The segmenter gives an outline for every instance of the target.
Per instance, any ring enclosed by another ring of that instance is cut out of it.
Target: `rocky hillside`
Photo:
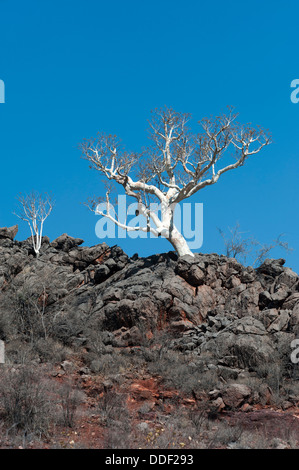
[[[137,364],[141,356],[146,361],[142,365],[144,383],[154,377],[156,389],[161,378],[172,388],[188,394],[197,403],[205,397],[216,411],[270,403],[269,398],[275,388],[281,393],[283,377],[292,385],[284,386],[279,406],[287,409],[299,404],[299,392],[296,388],[297,366],[291,360],[291,342],[299,336],[299,276],[286,266],[283,259],[268,259],[257,269],[243,266],[234,259],[214,254],[196,254],[194,258],[187,256],[178,258],[174,251],[142,258],[136,254],[130,258],[117,246],[110,247],[105,243],[91,247],[81,246],[84,241],[64,234],[52,242],[44,236],[40,256],[35,258],[30,239],[20,242],[14,240],[18,227],[0,229],[0,338],[5,341],[7,362],[15,365],[24,362],[24,358],[43,364],[49,361],[63,364],[63,359],[74,353],[80,362],[79,375],[85,377],[113,369],[112,358],[125,353]],[[130,383],[128,388],[132,401],[141,387]],[[129,359],[124,359],[119,367],[120,371],[127,367]],[[66,347],[67,355],[60,353]],[[157,391],[155,397],[161,397]]]
[[[64,234],[51,243],[48,238],[44,237],[40,256],[37,260],[32,251],[30,239],[23,242],[13,241],[16,231],[15,227],[0,230],[0,299],[2,323],[9,314],[7,308],[10,301],[16,300],[16,294],[37,296],[37,303],[43,306],[45,319],[54,319],[69,343],[85,343],[80,326],[91,318],[94,325],[105,334],[105,342],[114,346],[138,346],[144,335],[150,335],[156,330],[167,328],[179,333],[176,343],[177,347],[185,350],[196,351],[199,357],[202,351],[210,351],[222,364],[248,366],[259,358],[268,361],[273,357],[273,351],[281,349],[283,344],[288,344],[296,337],[299,321],[299,283],[297,274],[284,265],[284,259],[273,260],[268,259],[257,269],[245,267],[233,259],[215,254],[196,254],[195,258],[187,256],[180,258],[173,252],[139,258],[137,254],[130,258],[117,246],[109,247],[104,243],[91,247],[79,247],[84,241]],[[2,331],[3,340],[6,334]]]

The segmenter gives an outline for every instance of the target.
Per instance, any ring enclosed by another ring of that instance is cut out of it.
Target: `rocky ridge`
[[[190,369],[216,370],[226,384],[254,371],[259,365],[270,364],[277,360],[284,360],[290,369],[294,367],[290,360],[291,342],[299,335],[299,276],[285,265],[284,259],[268,259],[257,269],[243,266],[234,259],[218,254],[196,254],[194,258],[189,256],[179,257],[173,252],[159,254],[143,258],[136,254],[130,258],[117,246],[110,247],[105,243],[90,247],[81,246],[84,241],[64,234],[52,242],[44,236],[41,253],[37,259],[33,253],[30,239],[21,242],[13,240],[16,230],[15,226],[10,229],[0,229],[0,339],[10,342],[12,335],[7,318],[13,311],[15,297],[37,294],[39,305],[43,304],[43,324],[51,323],[48,334],[71,346],[88,348],[87,328],[100,332],[104,348],[139,348],[158,331],[171,331],[172,339],[168,345],[170,350],[178,351],[191,358]],[[211,391],[210,397],[220,408],[235,396],[239,406],[247,401],[248,391],[245,385],[240,385],[232,392],[227,384],[222,391],[217,390]]]

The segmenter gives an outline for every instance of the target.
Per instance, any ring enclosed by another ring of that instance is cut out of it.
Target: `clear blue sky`
[[[147,143],[147,122],[151,109],[168,105],[179,111],[192,113],[195,131],[197,121],[204,116],[224,112],[227,105],[233,105],[240,114],[239,120],[268,127],[273,136],[273,144],[256,157],[252,157],[244,167],[225,174],[217,184],[198,193],[192,200],[204,203],[204,243],[200,251],[221,253],[224,247],[216,227],[225,229],[239,221],[241,227],[262,242],[269,242],[282,232],[294,251],[286,255],[287,265],[299,272],[298,208],[299,105],[290,101],[291,81],[299,77],[298,58],[298,31],[299,5],[296,0],[207,1],[201,0],[115,0],[111,2],[99,0],[25,0],[0,0],[0,77],[6,84],[6,104],[0,104],[0,141],[1,169],[0,226],[9,226],[19,222],[13,214],[17,207],[16,195],[33,190],[52,192],[57,204],[45,226],[45,234],[53,239],[64,232],[84,239],[89,246],[98,243],[94,229],[97,218],[82,203],[90,196],[104,193],[99,174],[88,169],[88,163],[80,158],[78,143],[100,131],[117,134],[130,150],[138,150]],[[171,249],[167,241],[160,239],[149,241],[125,239],[109,241],[118,244],[129,254],[146,255]],[[29,236],[28,227],[20,221],[17,239],[22,240]],[[273,256],[284,256],[282,252],[274,252]]]

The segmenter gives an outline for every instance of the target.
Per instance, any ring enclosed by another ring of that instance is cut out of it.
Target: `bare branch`
[[[35,252],[37,257],[38,257],[40,251],[42,240],[43,226],[45,221],[50,214],[53,208],[53,202],[50,196],[46,194],[43,195],[33,192],[30,194],[25,196],[21,195],[17,198],[20,204],[21,208],[20,212],[14,214],[22,220],[27,222],[30,229],[33,246]]]
[[[140,211],[147,219],[157,217],[149,210],[149,203],[154,197],[163,207],[163,213],[160,221],[160,226],[168,230],[173,217],[170,206],[174,207],[179,203],[207,186],[215,184],[224,173],[242,166],[250,156],[257,154],[271,142],[269,133],[258,127],[254,127],[249,124],[243,126],[237,122],[237,116],[230,107],[227,113],[219,116],[202,119],[199,123],[202,131],[197,135],[191,134],[187,126],[191,115],[177,112],[170,108],[155,109],[149,124],[150,137],[152,144],[140,153],[126,152],[122,147],[116,136],[100,134],[96,139],[87,140],[81,145],[82,157],[88,160],[91,167],[100,172],[105,178],[122,186],[126,194],[134,198],[141,207]],[[169,236],[169,240],[174,246],[178,243],[185,244],[175,226],[171,232],[173,239]],[[184,249],[178,251],[192,254],[185,245]]]
[[[239,223],[237,223],[234,228],[229,228],[230,236],[226,235],[223,230],[219,229],[218,230],[223,239],[226,249],[226,256],[235,258],[245,263],[249,257],[252,261],[250,266],[254,267],[259,266],[274,248],[280,248],[288,252],[292,251],[287,242],[280,240],[285,234],[281,234],[270,243],[261,243],[251,236],[247,238],[242,237],[245,232],[241,232]]]

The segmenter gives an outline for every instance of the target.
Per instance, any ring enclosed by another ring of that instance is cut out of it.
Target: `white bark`
[[[41,249],[43,229],[44,223],[47,218],[51,212],[53,207],[53,204],[48,196],[43,197],[34,193],[33,193],[28,196],[20,196],[18,199],[22,207],[22,212],[19,214],[14,214],[18,217],[28,223],[30,230],[33,248],[37,258],[38,257]]]
[[[174,229],[169,238],[167,238],[174,248],[179,256],[189,255],[194,257],[194,255],[190,249],[187,242],[181,233],[175,228]]]
[[[236,116],[230,111],[228,115],[221,116],[214,119],[204,119],[200,122],[204,132],[198,136],[191,136],[185,128],[190,115],[177,113],[170,109],[158,111],[150,124],[154,146],[149,149],[145,165],[141,155],[125,153],[114,136],[101,136],[96,140],[87,141],[82,144],[83,157],[89,161],[92,167],[101,172],[108,180],[113,181],[123,186],[127,195],[135,198],[138,203],[139,213],[147,219],[147,227],[131,227],[119,222],[110,212],[109,189],[106,194],[107,211],[99,214],[107,217],[121,227],[129,231],[134,230],[150,231],[156,235],[162,235],[168,239],[179,255],[192,254],[184,237],[173,224],[173,214],[175,205],[194,194],[205,187],[216,183],[222,174],[243,165],[248,157],[258,153],[262,148],[270,143],[270,136],[260,128],[255,129],[249,126],[241,126],[235,122]],[[148,201],[151,196],[157,199],[162,206],[162,214],[160,219],[150,208]],[[230,156],[234,161],[221,167],[220,161],[231,147],[232,151]],[[157,225],[155,229],[149,226],[150,219]],[[97,205],[93,200],[92,209]]]

